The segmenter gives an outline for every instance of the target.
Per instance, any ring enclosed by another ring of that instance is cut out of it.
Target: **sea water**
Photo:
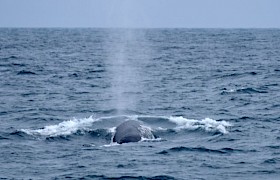
[[[280,175],[280,51],[280,29],[27,29],[15,29],[1,28],[0,33],[0,155],[0,178],[5,179],[136,179],[278,179]],[[117,144],[111,142],[116,126],[127,120],[136,120],[154,132],[156,139],[144,139],[138,143]]]

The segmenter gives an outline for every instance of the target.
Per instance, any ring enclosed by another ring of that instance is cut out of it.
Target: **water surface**
[[[2,29],[0,31],[0,122],[0,177],[6,179],[62,179],[66,178],[99,179],[125,178],[148,179],[277,179],[280,175],[280,152],[279,111],[280,90],[279,86],[280,70],[280,29],[90,29]],[[122,122],[132,119],[140,121],[144,125],[152,129],[158,138],[154,139],[146,139],[140,142],[117,145],[111,142],[115,127]]]

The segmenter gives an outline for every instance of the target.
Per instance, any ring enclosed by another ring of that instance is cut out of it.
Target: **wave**
[[[272,158],[264,160],[262,164],[278,164],[280,162],[280,158],[279,158],[275,157],[277,158]]]
[[[231,126],[231,124],[225,121],[218,121],[208,118],[200,120],[188,119],[181,116],[177,117],[171,116],[172,117],[162,116],[148,116],[130,115],[128,116],[125,115],[121,116],[97,117],[92,116],[85,118],[78,119],[74,118],[54,125],[49,125],[39,129],[23,129],[19,130],[19,131],[32,136],[44,136],[49,139],[52,139],[56,137],[61,138],[61,136],[77,135],[81,135],[88,134],[94,137],[100,137],[100,136],[104,138],[108,136],[109,133],[111,135],[115,132],[116,126],[125,121],[130,120],[135,120],[140,121],[142,125],[141,130],[143,134],[147,134],[147,132],[161,132],[161,134],[167,134],[171,132],[175,132],[189,130],[202,130],[206,132],[215,132],[219,133],[224,134],[228,133],[227,128]],[[149,139],[157,139],[157,135],[155,138],[152,133],[144,138],[143,137],[143,141],[147,141]]]
[[[101,175],[87,175],[81,178],[82,179],[109,179],[120,180],[118,179],[122,180],[124,179],[129,180],[134,179],[138,180],[136,179],[143,180],[156,180],[160,179],[162,180],[179,179],[168,175],[164,175],[152,176],[148,177],[150,176],[122,176],[116,177]],[[67,175],[67,178],[72,178],[72,176]],[[122,168],[122,165],[119,165],[118,168]],[[77,178],[75,175],[73,178],[77,179]],[[65,178],[63,177],[58,177],[61,178]]]
[[[0,140],[9,140],[9,138],[5,137],[0,135]]]
[[[253,71],[251,72],[237,73],[226,74],[221,76],[221,78],[224,78],[231,77],[229,78],[234,77],[245,76],[249,75],[253,75],[253,76],[258,74],[258,73]]]
[[[215,149],[211,149],[203,147],[187,147],[182,146],[178,147],[173,147],[167,150],[163,150],[163,151],[156,153],[159,154],[167,154],[176,152],[189,151],[202,153],[206,153],[223,154],[235,152],[240,152],[241,150],[229,148]]]
[[[188,130],[202,129],[208,132],[219,132],[223,134],[227,134],[229,132],[225,129],[228,127],[232,126],[231,124],[225,121],[218,121],[208,118],[207,118],[200,120],[188,119],[181,116],[179,117],[169,117],[170,121],[175,122],[178,126],[174,129],[190,129]]]
[[[221,95],[234,94],[248,94],[263,93],[267,93],[269,92],[261,90],[254,88],[248,88],[232,89],[228,89],[224,88],[221,93]]]
[[[31,71],[23,70],[19,72],[18,71],[17,75],[35,75],[37,74]]]
[[[32,135],[51,136],[69,135],[75,133],[79,130],[83,130],[89,128],[92,124],[92,123],[97,121],[100,119],[96,119],[91,116],[89,118],[77,119],[75,118],[71,120],[65,121],[62,122],[56,125],[51,125],[43,127],[45,128],[33,130],[31,129],[21,129],[21,131],[27,134]]]

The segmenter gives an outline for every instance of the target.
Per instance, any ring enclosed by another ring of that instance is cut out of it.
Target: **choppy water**
[[[87,29],[0,29],[0,153],[0,178],[7,179],[80,179],[196,179],[278,179],[280,175],[280,57],[280,29],[274,29]],[[154,132],[158,139],[144,139],[140,142],[117,145],[111,142],[115,126],[129,119],[137,120]]]

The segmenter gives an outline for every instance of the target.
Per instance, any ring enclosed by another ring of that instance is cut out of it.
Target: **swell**
[[[242,152],[243,150],[229,148],[213,149],[208,148],[204,147],[191,147],[179,146],[177,147],[173,147],[166,150],[161,151],[156,154],[161,154],[165,155],[170,154],[182,152],[192,152],[203,153],[220,154],[226,154],[238,152]]]
[[[31,71],[23,70],[19,72],[18,71],[17,75],[36,75],[36,73]]]
[[[250,87],[246,88],[234,89],[229,89],[225,88],[222,90],[221,95],[234,94],[253,94],[264,93],[268,93],[268,91],[260,90],[255,88],[251,88]]]
[[[82,177],[78,177],[69,175],[66,176],[68,177],[63,176],[58,178],[72,178],[77,179],[75,178],[82,179],[96,179],[113,180],[123,180],[121,179],[130,180],[135,179],[135,180],[139,179],[140,180],[159,180],[159,179],[163,180],[178,179],[171,176],[166,175],[150,176],[119,176],[114,177],[114,176],[97,175],[87,175]]]
[[[226,74],[221,76],[220,78],[228,78],[237,77],[250,75],[254,76],[258,74],[257,72],[252,71],[252,72],[238,73]],[[216,71],[221,71],[219,70],[218,70]]]

